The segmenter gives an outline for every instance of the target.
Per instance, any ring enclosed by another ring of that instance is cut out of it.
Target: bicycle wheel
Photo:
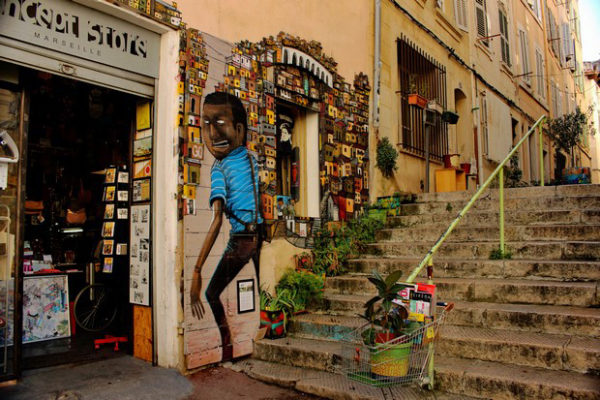
[[[78,326],[87,331],[96,332],[106,329],[115,319],[117,312],[117,303],[111,289],[102,284],[94,284],[84,287],[78,294],[74,303],[74,315]]]

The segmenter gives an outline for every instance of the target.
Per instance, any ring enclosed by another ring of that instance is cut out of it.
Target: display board
[[[150,205],[131,205],[130,248],[130,302],[136,304],[150,306]]]
[[[70,329],[69,310],[68,280],[67,275],[53,275],[51,276],[38,276],[24,277],[23,284],[23,335],[22,342],[26,343],[68,337],[71,335]]]

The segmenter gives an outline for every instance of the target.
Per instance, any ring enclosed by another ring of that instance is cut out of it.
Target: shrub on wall
[[[393,173],[397,168],[396,163],[398,156],[398,152],[392,145],[387,137],[385,137],[378,142],[377,147],[376,161],[376,165],[380,170],[384,177],[391,177]]]

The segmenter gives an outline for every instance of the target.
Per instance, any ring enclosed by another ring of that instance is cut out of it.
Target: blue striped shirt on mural
[[[240,146],[233,151],[220,161],[216,160],[211,169],[211,192],[209,200],[210,205],[217,198],[223,199],[225,207],[228,213],[233,214],[242,221],[249,223],[254,222],[254,213],[256,212],[255,199],[252,190],[256,191],[257,200],[259,199],[258,186],[259,181],[258,174],[258,165],[254,157],[250,156],[250,158],[254,164],[255,184],[253,189],[253,184],[250,165],[248,159],[248,151],[244,146]],[[231,232],[236,233],[243,232],[246,227],[234,218],[230,218],[230,222],[232,227]],[[263,223],[262,218],[258,212],[257,223]]]

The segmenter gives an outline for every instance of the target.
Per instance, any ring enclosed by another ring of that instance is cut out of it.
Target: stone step
[[[482,260],[438,258],[434,256],[434,277],[489,278],[514,278],[537,279],[547,279],[567,281],[579,281],[600,280],[600,261],[546,261],[524,260]],[[405,272],[403,276],[407,277],[420,262],[422,258],[414,258],[396,257],[392,258],[376,257],[364,257],[356,259],[352,259],[347,262],[349,271],[359,273],[370,273],[374,270],[386,274],[399,269]],[[426,277],[425,268],[420,275]]]
[[[255,359],[246,359],[233,364],[232,369],[246,373],[250,377],[264,382],[294,389],[306,393],[330,399],[341,400],[388,400],[392,399],[415,400],[469,400],[474,398],[462,395],[449,394],[436,391],[427,391],[411,386],[397,386],[389,388],[379,388],[359,383],[349,379],[344,375],[274,363]]]
[[[453,311],[448,314],[446,322],[449,325],[455,325],[518,331],[535,333],[540,332],[558,334],[566,334],[592,337],[600,340],[600,308],[592,308],[546,305],[516,304],[509,304],[478,302],[465,302],[457,301]]]
[[[436,350],[438,354],[444,356],[502,362],[518,365],[558,370],[576,371],[584,373],[600,371],[600,339],[576,337],[566,335],[524,332],[473,327],[445,325],[442,329],[442,336],[438,343]]]
[[[600,308],[594,308],[542,305],[488,303],[482,302],[468,302],[456,301],[454,310],[447,314],[447,325],[465,326],[536,333],[567,334],[600,339]],[[350,315],[334,315],[311,313],[295,317],[290,323],[290,332],[300,337],[328,340],[338,340],[348,336],[351,332],[365,324],[365,320],[355,316],[363,311],[363,305],[371,296],[353,296],[357,301]]]
[[[357,317],[347,316],[341,316],[313,313],[309,313],[296,316],[291,320],[287,331],[296,337],[311,339],[326,340],[334,341],[341,340],[349,337],[353,331],[364,325],[365,321]]]
[[[316,370],[331,372],[339,372],[341,367],[341,358],[342,346],[341,342],[326,341],[288,336],[287,337],[278,339],[263,339],[255,342],[253,356],[255,359],[303,368],[308,368]]]
[[[574,372],[549,370],[539,368],[519,366],[495,362],[446,357],[435,357],[436,363],[436,382],[440,389],[456,394],[496,400],[529,399],[577,400],[594,400],[600,398],[600,377],[593,375],[587,375]]]
[[[504,202],[504,208],[506,212],[525,210],[531,211],[543,209],[556,210],[560,210],[571,209],[575,210],[596,209],[600,208],[600,193],[585,196],[575,197],[564,196],[552,197],[543,197],[519,198],[506,196]],[[443,201],[421,202],[409,203],[400,205],[400,215],[406,215],[431,214],[442,214],[451,213],[458,214],[467,204],[469,200],[456,200],[454,201]],[[470,210],[471,212],[482,211],[499,211],[499,199],[487,196],[483,196],[472,205]]]
[[[437,278],[435,282],[437,289],[437,298],[441,301],[468,301],[498,303],[542,304],[551,305],[561,305],[587,307],[600,305],[597,296],[598,282],[567,282],[497,279]],[[363,276],[339,276],[326,279],[326,294],[345,294],[350,295],[363,294],[367,295],[375,293],[375,287]]]
[[[572,241],[600,241],[600,225],[550,225],[538,226],[514,225],[512,226],[505,226],[504,233],[506,241],[549,241],[553,242]],[[376,240],[401,242],[406,241],[430,241],[435,242],[445,231],[447,227],[436,228],[428,226],[416,226],[407,228],[382,229],[376,233]],[[469,226],[457,226],[450,234],[449,238],[455,241],[488,241],[499,242],[500,230],[497,224],[490,226],[473,225]]]
[[[580,210],[576,209],[569,209],[551,210],[544,207],[539,209],[522,211],[516,210],[505,213],[505,225],[571,225],[600,224],[600,208]],[[391,216],[387,218],[387,225],[390,227],[408,227],[422,225],[435,226],[443,230],[455,219],[461,210],[454,210],[443,213],[429,213],[413,215],[409,215]],[[472,225],[481,226],[498,226],[499,214],[497,211],[474,211],[470,210],[462,219],[459,226],[468,226]]]
[[[596,261],[600,260],[600,242],[584,241],[569,241],[552,243],[552,242],[519,241],[515,242],[507,241],[505,245],[507,250],[512,254],[512,259],[566,260],[581,260]],[[478,241],[460,242],[447,239],[436,252],[437,257],[449,258],[489,259],[490,255],[499,248],[498,242],[484,242]],[[430,242],[416,241],[411,243],[390,241],[370,244],[366,246],[366,253],[372,255],[385,255],[389,257],[401,256],[406,257],[422,257],[430,250],[434,243]]]
[[[564,197],[597,196],[600,191],[600,184],[588,184],[586,185],[579,185],[537,186],[517,188],[505,188],[505,197],[518,198],[529,198],[542,197],[546,198],[557,197]],[[448,201],[453,201],[468,200],[472,197],[476,190],[471,188],[469,191],[444,192],[434,193],[424,193],[416,195],[415,202]],[[481,198],[488,196],[492,198],[498,198],[499,193],[499,189],[489,189],[481,195]]]

